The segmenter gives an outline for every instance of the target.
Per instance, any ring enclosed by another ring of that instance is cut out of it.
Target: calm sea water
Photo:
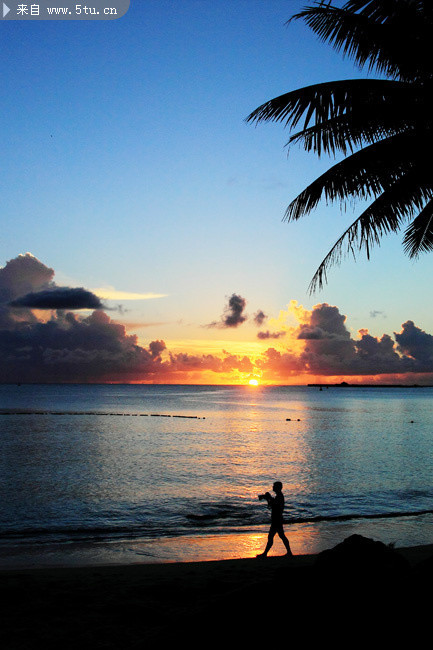
[[[433,542],[433,388],[377,388],[251,387],[99,385],[0,385],[0,560],[26,548],[41,556],[54,547],[94,549],[128,547],[139,557],[140,553],[164,561],[166,550],[173,543],[211,544],[229,534],[261,540],[269,523],[269,511],[256,495],[270,489],[274,480],[282,480],[286,501],[287,534],[295,541],[295,552],[309,552],[347,532],[371,533],[387,542],[408,545]]]

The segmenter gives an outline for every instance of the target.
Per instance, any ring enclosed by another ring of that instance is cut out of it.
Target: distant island
[[[320,383],[310,383],[306,386],[313,387],[327,388],[332,387],[341,387],[372,388],[370,387],[379,388],[407,388],[411,387],[416,388],[423,388],[432,387],[432,385],[412,384],[370,384],[362,383],[350,384],[344,381],[343,382],[330,384]]]

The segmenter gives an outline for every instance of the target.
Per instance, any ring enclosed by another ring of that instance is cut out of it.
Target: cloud
[[[240,295],[234,293],[229,297],[228,303],[222,316],[221,317],[220,321],[215,321],[206,326],[209,328],[236,328],[247,320],[247,317],[244,313],[247,301]]]
[[[261,331],[257,333],[257,338],[262,339],[260,340],[273,339],[278,339],[286,335],[286,331],[281,331],[271,332],[269,330],[265,331]]]
[[[305,348],[299,356],[306,370],[314,374],[339,375],[378,374],[389,371],[395,372],[400,358],[393,347],[389,345],[390,339],[386,334],[380,340],[369,335],[367,330],[363,330],[360,340],[353,339],[346,325],[346,316],[340,313],[338,307],[322,303],[314,307],[310,314],[309,322],[304,322],[299,325],[297,333],[297,338],[305,341]]]
[[[412,321],[404,322],[401,333],[394,333],[395,341],[389,334],[384,334],[380,337],[373,337],[366,328],[358,330],[359,338],[353,338],[346,325],[346,316],[340,313],[338,307],[323,303],[313,307],[311,312],[293,303],[288,310],[297,317],[298,325],[287,329],[288,345],[285,350],[269,349],[258,361],[258,365],[265,377],[274,376],[277,381],[297,374],[327,377],[342,376],[360,378],[364,376],[373,377],[381,375],[405,377],[407,382],[409,376],[415,373],[426,373],[430,375],[429,381],[433,380],[433,336],[416,327]],[[296,343],[303,345],[302,349],[296,348]]]
[[[26,253],[8,261],[4,267],[0,269],[0,303],[8,303],[16,298],[40,289],[51,287],[54,274],[54,270],[46,266],[30,253]]]
[[[62,309],[71,309],[75,310],[82,309],[102,309],[104,306],[98,297],[93,293],[83,288],[56,287],[26,294],[10,302],[10,306],[15,307],[24,307],[36,309],[49,309],[53,310]]]
[[[7,382],[94,382],[117,381],[155,381],[161,383],[178,379],[179,383],[192,371],[211,371],[215,373],[231,372],[235,370],[251,371],[253,365],[249,358],[236,355],[227,355],[221,358],[213,355],[168,354],[168,358],[164,358],[166,343],[162,340],[153,340],[146,346],[139,345],[137,336],[127,334],[124,326],[114,322],[104,311],[98,310],[84,318],[70,312],[58,312],[47,322],[39,322],[0,332],[0,381]]]
[[[262,310],[258,310],[255,314],[253,318],[254,321],[256,325],[260,327],[263,323],[267,317],[267,316]]]
[[[246,317],[243,312],[244,312],[246,305],[246,299],[236,294],[231,294],[233,295],[229,298],[228,305],[222,318],[222,321],[225,327],[237,327],[245,321]]]
[[[125,326],[114,321],[101,309],[102,303],[94,293],[81,288],[57,287],[53,281],[54,271],[28,253],[8,262],[0,271],[0,382],[93,382],[116,381],[155,381],[161,383],[168,381],[184,381],[186,377],[201,377],[200,373],[252,372],[253,364],[248,357],[224,353],[220,356],[208,355],[170,354],[163,339],[151,340],[147,346],[139,344],[137,336],[128,334]],[[242,320],[242,309],[236,300],[231,300],[226,317],[229,323],[234,319]],[[53,310],[48,320],[39,319],[31,309]],[[81,308],[96,308],[91,314],[85,317],[67,310]]]
[[[308,310],[294,300],[277,318],[269,321],[275,330],[258,331],[257,337],[263,341],[272,340],[274,345],[262,353],[258,344],[250,354],[233,354],[224,350],[210,354],[185,352],[179,345],[173,353],[162,338],[156,338],[145,344],[140,344],[136,335],[128,334],[127,327],[112,320],[104,311],[99,296],[82,288],[58,287],[54,281],[54,271],[27,252],[11,260],[0,271],[0,382],[72,382],[141,381],[163,383],[213,382],[219,378],[231,380],[254,373],[269,383],[304,383],[338,377],[362,381],[366,378],[413,383],[433,383],[433,336],[408,319],[402,324],[401,331],[376,337],[362,327],[354,337],[347,325],[347,319],[337,306],[321,303]],[[237,327],[246,320],[246,300],[238,294],[232,294],[217,327]],[[95,308],[90,315],[79,314],[75,310],[90,307]],[[48,310],[46,314],[40,313],[40,309]]]
[[[302,325],[300,328],[300,331],[297,338],[299,339],[312,340],[318,340],[328,338],[323,330],[318,327],[310,327],[306,325]]]
[[[411,367],[412,371],[423,372],[430,372],[433,365],[433,336],[414,325],[413,321],[410,320],[403,323],[401,333],[393,333],[397,342],[397,348],[405,360],[407,365]]]
[[[371,310],[370,313],[370,317],[372,318],[376,318],[377,316],[381,316],[384,318],[386,318],[386,314],[382,311],[378,310]]]
[[[104,300],[131,300],[135,301],[140,300],[147,300],[160,298],[168,296],[167,294],[153,293],[150,292],[146,293],[129,292],[117,290],[112,287],[105,287],[101,288],[95,288],[91,290],[93,294]]]

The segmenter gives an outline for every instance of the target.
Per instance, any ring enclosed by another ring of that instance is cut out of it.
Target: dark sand
[[[0,571],[1,610],[0,645],[1,650],[44,648],[90,648],[124,649],[168,647],[174,643],[188,647],[266,645],[302,643],[309,645],[329,641],[332,647],[351,647],[363,644],[388,646],[399,639],[404,630],[411,630],[411,646],[417,647],[417,633],[423,625],[430,622],[430,603],[424,592],[432,583],[433,545],[396,550],[410,562],[405,570],[345,571],[339,574],[320,571],[315,566],[316,556],[277,557],[206,562]]]

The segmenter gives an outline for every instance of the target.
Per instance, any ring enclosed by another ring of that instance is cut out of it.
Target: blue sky
[[[428,278],[432,275],[433,256],[424,256],[415,264],[403,255],[400,236],[392,237],[373,253],[371,262],[348,260],[330,272],[328,286],[311,298],[307,292],[309,281],[322,258],[362,206],[341,214],[339,206],[320,206],[315,213],[296,224],[281,223],[286,205],[330,163],[293,148],[288,156],[284,145],[289,137],[281,125],[247,125],[243,119],[256,107],[268,99],[298,87],[327,80],[366,76],[315,37],[300,21],[285,25],[285,21],[307,2],[295,0],[221,0],[212,3],[205,0],[133,0],[124,18],[105,22],[1,22],[2,91],[0,97],[3,128],[0,136],[2,156],[0,266],[27,250],[56,272],[56,284],[89,288],[112,287],[119,291],[165,294],[162,298],[137,301],[114,300],[108,304],[124,306],[115,318],[135,331],[143,342],[156,338],[174,342],[206,340],[254,340],[257,331],[250,325],[223,333],[201,327],[219,318],[231,293],[245,297],[249,315],[260,309],[274,317],[293,299],[310,309],[322,301],[339,307],[352,329],[367,328],[376,336],[397,331],[408,318],[424,329],[433,331],[433,321],[428,303]]]

